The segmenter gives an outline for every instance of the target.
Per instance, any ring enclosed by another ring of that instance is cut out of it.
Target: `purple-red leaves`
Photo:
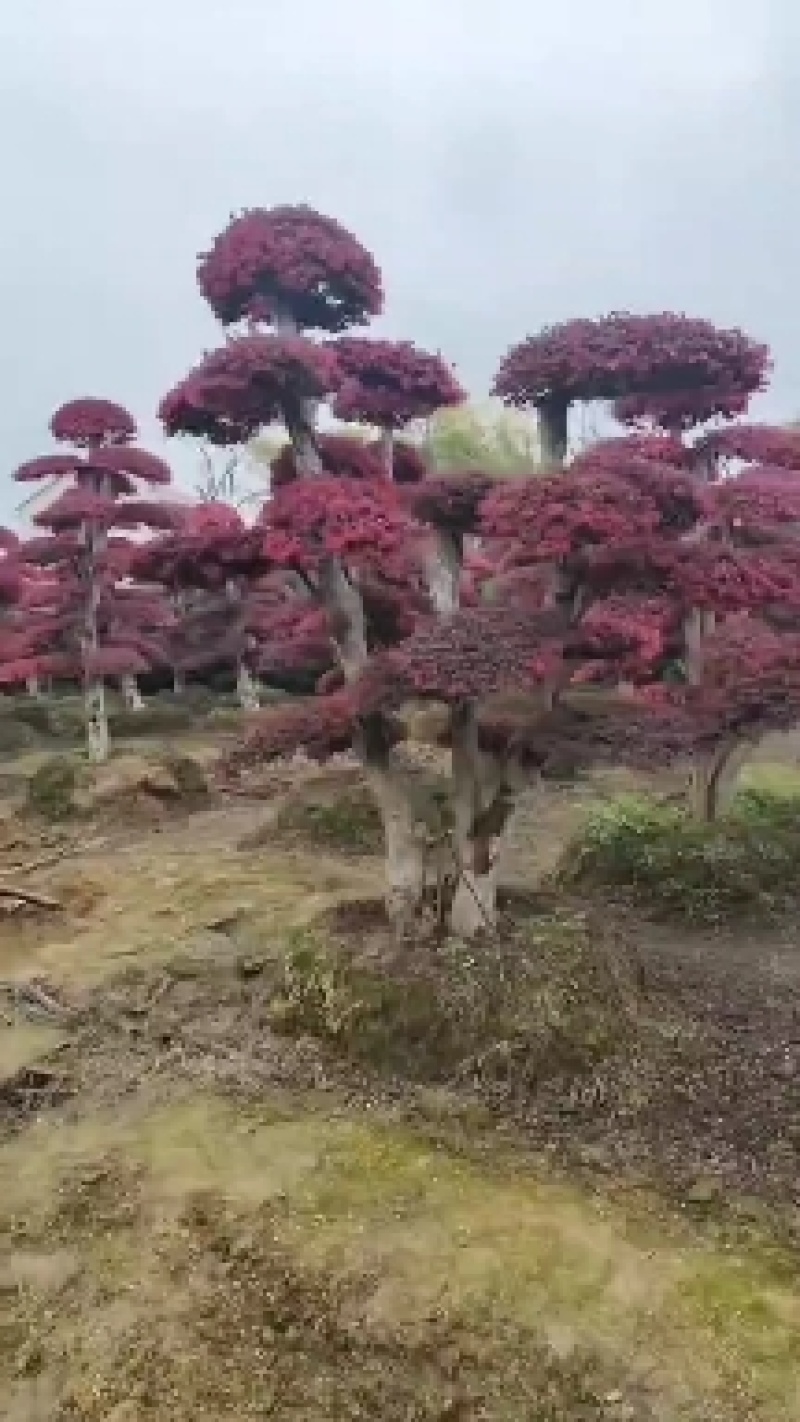
[[[602,546],[625,541],[635,532],[640,538],[654,532],[661,522],[660,512],[653,499],[630,482],[610,474],[590,472],[502,481],[489,493],[482,505],[481,518],[484,535],[504,545],[505,561],[511,563],[550,562],[567,559],[595,545]]]
[[[357,725],[357,713],[350,690],[342,690],[315,697],[289,707],[264,710],[252,719],[250,732],[225,762],[224,771],[233,776],[251,766],[302,750],[312,759],[323,760],[350,748]]]
[[[430,620],[397,647],[375,657],[356,685],[355,692],[360,709],[365,713],[391,709],[414,697],[435,699],[451,703],[479,699],[504,690],[533,687],[560,675],[562,666],[562,626],[559,619],[547,612],[538,614],[520,613],[504,608],[467,608],[445,619]]]
[[[97,523],[107,526],[113,521],[115,510],[115,501],[110,497],[94,493],[90,490],[76,487],[62,493],[46,508],[36,513],[33,520],[39,526],[56,530],[69,530],[78,529],[86,523]]]
[[[510,349],[495,378],[493,393],[513,406],[531,406],[551,401],[614,400],[624,396],[667,395],[716,387],[748,396],[763,386],[769,364],[768,348],[752,341],[738,330],[718,330],[708,322],[670,313],[645,316],[615,313],[597,320],[577,319],[547,328]]]
[[[264,549],[276,566],[315,571],[330,557],[338,557],[361,568],[371,567],[383,572],[404,549],[413,531],[413,525],[393,485],[387,483],[330,478],[304,479],[279,489],[262,510],[259,521],[265,535]]]
[[[124,447],[118,447],[99,450],[92,454],[88,462],[91,469],[105,473],[109,472],[127,476],[151,485],[167,485],[171,483],[171,471],[165,461],[150,453],[139,449]]]
[[[692,468],[693,453],[679,438],[666,434],[650,433],[646,434],[633,434],[606,438],[591,445],[575,456],[570,467],[575,470],[587,467],[615,472],[622,461],[644,460],[650,463],[662,463],[680,468]]]
[[[25,462],[16,469],[13,477],[20,482],[32,482],[42,480],[55,479],[73,476],[81,466],[82,461],[80,455],[54,454],[36,458]]]
[[[330,476],[359,480],[382,480],[385,476],[379,452],[361,440],[351,436],[335,434],[317,434],[316,445],[325,473]],[[271,489],[276,490],[289,484],[299,477],[294,449],[288,442],[270,463]]]
[[[615,402],[613,409],[614,416],[620,423],[645,430],[660,429],[675,435],[717,418],[732,419],[747,409],[753,392],[746,385],[740,388],[722,385],[683,391],[667,391],[626,397]]]
[[[306,206],[281,206],[270,209],[251,209],[234,218],[198,262],[198,285],[216,316],[226,325],[245,319],[278,323],[288,318],[300,328],[337,332],[362,323],[381,312],[383,301],[380,272],[371,256],[350,232],[335,221]]]
[[[800,430],[751,424],[753,425],[738,425],[715,431],[696,440],[691,452],[702,460],[732,459],[789,470],[800,470]]]
[[[126,443],[136,436],[136,426],[132,416],[124,407],[109,401],[88,397],[71,401],[61,406],[52,417],[50,429],[53,436],[57,441],[92,449],[105,445],[117,445]]]
[[[321,398],[337,387],[340,373],[332,350],[296,336],[250,335],[230,340],[225,346],[206,355],[188,375],[162,399],[158,414],[168,435],[183,433],[205,438],[217,446],[244,443],[277,419],[291,424],[300,418],[303,402]]]
[[[429,418],[437,409],[457,404],[465,399],[465,393],[441,357],[424,352],[409,342],[397,342],[345,336],[332,344],[344,378],[334,403],[334,413],[341,419],[372,424],[388,429],[398,429],[417,419]]]
[[[439,476],[431,476],[419,483],[411,486],[408,492],[408,505],[420,520],[442,530],[461,535],[468,534],[476,529],[481,505],[486,496],[496,485],[497,481],[476,471],[467,471]]]

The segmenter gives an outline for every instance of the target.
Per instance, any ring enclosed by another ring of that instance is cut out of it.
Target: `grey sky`
[[[341,219],[373,249],[386,275],[388,330],[442,350],[476,394],[483,394],[506,345],[550,320],[617,309],[680,309],[749,330],[775,349],[776,379],[760,413],[786,417],[800,413],[800,288],[796,276],[800,199],[795,180],[800,136],[800,21],[797,0],[670,0],[565,0],[548,7],[523,0],[216,0],[27,0],[0,7],[0,168],[3,175],[0,451],[7,467],[48,447],[47,420],[55,404],[82,393],[102,394],[129,404],[152,440],[158,397],[219,334],[194,285],[195,257],[236,207],[305,200]],[[2,479],[0,515],[7,517],[17,495]],[[196,462],[183,450],[175,462],[186,474]]]

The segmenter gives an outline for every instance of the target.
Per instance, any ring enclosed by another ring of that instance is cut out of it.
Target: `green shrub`
[[[663,918],[711,925],[747,915],[763,918],[778,915],[797,905],[800,895],[800,797],[745,791],[738,795],[729,814],[711,825],[692,818],[686,809],[638,796],[621,796],[591,811],[581,831],[566,849],[557,873],[560,883],[606,893]]]
[[[66,818],[75,812],[75,794],[78,787],[78,771],[74,762],[67,756],[52,756],[45,760],[32,775],[27,785],[27,801],[29,809],[47,819],[54,820]]]

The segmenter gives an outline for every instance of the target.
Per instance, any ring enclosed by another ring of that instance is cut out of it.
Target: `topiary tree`
[[[137,549],[132,565],[138,577],[161,585],[175,611],[175,625],[168,649],[175,690],[182,690],[187,673],[205,672],[226,665],[234,667],[238,697],[244,709],[253,710],[260,704],[251,623],[253,616],[251,601],[254,582],[269,568],[261,552],[261,535],[251,532],[236,509],[217,500],[174,510],[170,530]]]
[[[703,411],[702,419],[741,412],[754,392],[763,387],[769,368],[768,349],[737,330],[718,330],[708,322],[668,313],[648,316],[615,314],[595,320],[577,319],[550,327],[511,348],[497,372],[492,392],[510,406],[537,409],[544,462],[562,463],[567,453],[569,409],[574,402],[613,401],[618,417],[637,422],[636,410],[659,412],[658,417],[644,420],[675,433],[698,422],[695,414],[687,427],[687,405]]]
[[[312,223],[305,208],[294,227],[280,208],[281,264],[278,270],[271,215],[259,216],[247,257],[218,265],[212,303],[224,319],[248,318],[253,330],[212,355],[161,405],[166,427],[235,443],[282,418],[293,450],[280,458],[284,472],[251,533],[291,609],[292,638],[313,610],[315,631],[328,636],[332,662],[312,700],[262,715],[230,762],[230,768],[301,749],[322,759],[347,747],[359,758],[381,812],[386,844],[387,906],[401,930],[417,924],[424,908],[426,873],[434,849],[444,852],[449,867],[442,899],[450,928],[467,936],[495,922],[499,846],[518,791],[568,753],[578,765],[607,757],[645,764],[692,749],[699,693],[690,677],[678,675],[669,698],[664,685],[689,660],[687,611],[703,596],[721,606],[730,603],[730,582],[714,573],[705,552],[723,527],[712,489],[689,468],[681,442],[623,441],[566,472],[499,483],[477,470],[403,484],[385,479],[351,449],[326,443],[315,427],[316,401],[347,389],[337,342],[319,348],[300,330],[325,326],[314,293],[334,287],[340,267],[322,277],[316,235],[328,220]],[[661,384],[712,384],[723,365],[744,383],[761,380],[767,354],[742,337],[680,318],[618,318],[569,349],[575,358],[526,385],[525,397],[559,410],[575,398],[600,398]],[[454,830],[434,845],[401,744],[407,703],[423,698],[440,705],[451,755]],[[525,698],[525,717],[508,717],[502,698],[512,690]],[[212,251],[241,253],[236,223]],[[755,551],[749,558],[750,600],[755,601]],[[282,328],[271,336],[255,329],[261,318]],[[518,382],[520,392],[533,367],[516,364]],[[357,269],[375,273],[373,260],[364,254]],[[342,305],[327,321],[345,322]]]
[[[72,452],[44,456],[21,465],[14,474],[17,481],[60,480],[64,486],[34,520],[47,534],[26,540],[20,554],[26,563],[48,568],[50,578],[31,584],[31,601],[15,641],[16,655],[5,657],[5,680],[48,675],[79,679],[84,689],[88,752],[93,761],[105,761],[110,750],[104,686],[108,677],[122,678],[130,700],[139,703],[134,677],[160,659],[160,635],[166,630],[167,610],[150,592],[133,589],[128,582],[131,543],[119,530],[159,528],[172,519],[166,504],[137,496],[139,486],[168,485],[171,478],[168,466],[156,456],[128,446],[136,431],[131,414],[112,402],[87,398],[73,401],[57,409],[50,424],[54,439],[74,445]]]

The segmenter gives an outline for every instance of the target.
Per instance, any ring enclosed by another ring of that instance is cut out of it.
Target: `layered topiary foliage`
[[[229,769],[302,750],[320,759],[347,748],[355,754],[378,805],[386,849],[389,910],[401,929],[417,924],[425,899],[431,840],[401,754],[404,705],[422,700],[442,707],[451,765],[450,877],[443,894],[450,929],[467,937],[496,924],[498,863],[504,832],[520,789],[557,762],[584,765],[607,759],[647,765],[718,745],[721,731],[719,683],[744,683],[741,652],[749,637],[761,647],[774,670],[797,665],[797,649],[776,617],[796,604],[796,563],[789,535],[794,505],[773,468],[735,477],[736,487],[708,477],[709,452],[699,455],[673,432],[607,442],[562,468],[499,484],[479,471],[401,480],[394,462],[317,430],[319,400],[381,426],[385,436],[413,417],[460,398],[456,383],[441,361],[412,347],[348,336],[319,346],[308,330],[339,331],[377,310],[380,285],[372,260],[349,235],[326,248],[319,235],[332,230],[327,218],[279,209],[234,221],[201,267],[201,287],[224,322],[247,318],[251,330],[208,357],[161,405],[165,428],[236,444],[280,418],[292,446],[279,457],[274,491],[245,540],[260,540],[260,556],[287,594],[281,615],[329,640],[330,661],[313,700],[265,713],[230,760]],[[767,351],[743,335],[680,316],[617,316],[550,329],[512,349],[498,373],[495,390],[510,403],[534,405],[540,412],[553,456],[562,456],[571,401],[687,393],[722,409],[720,390],[750,395],[765,379]],[[729,726],[775,724],[778,708],[743,695],[728,697]],[[522,724],[498,711],[497,697],[511,688],[527,696],[528,714]],[[344,270],[360,274],[344,300]]]
[[[56,411],[50,425],[55,439],[74,445],[73,452],[46,455],[21,465],[14,476],[20,481],[57,481],[60,486],[51,500],[33,519],[44,532],[21,543],[13,553],[21,574],[15,608],[0,627],[0,684],[37,684],[41,678],[59,678],[80,683],[84,690],[88,754],[96,762],[108,758],[109,736],[105,689],[108,678],[119,679],[130,705],[141,705],[135,676],[164,663],[164,640],[172,621],[171,611],[157,589],[137,583],[131,578],[134,544],[128,536],[132,531],[163,528],[173,522],[170,506],[148,495],[151,488],[170,484],[170,469],[159,457],[130,446],[136,427],[128,411],[109,401],[87,398],[71,401]]]
[[[577,319],[553,326],[511,348],[496,375],[493,392],[511,406],[536,408],[539,416],[543,455],[548,461],[561,462],[567,450],[569,408],[575,402],[602,401],[631,401],[615,408],[618,417],[636,424],[640,409],[655,411],[655,417],[645,422],[676,432],[698,422],[696,415],[687,426],[686,407],[695,401],[702,420],[742,413],[753,393],[763,387],[769,368],[769,350],[737,330],[723,331],[704,321],[670,313],[648,316],[617,313],[596,320]]]

